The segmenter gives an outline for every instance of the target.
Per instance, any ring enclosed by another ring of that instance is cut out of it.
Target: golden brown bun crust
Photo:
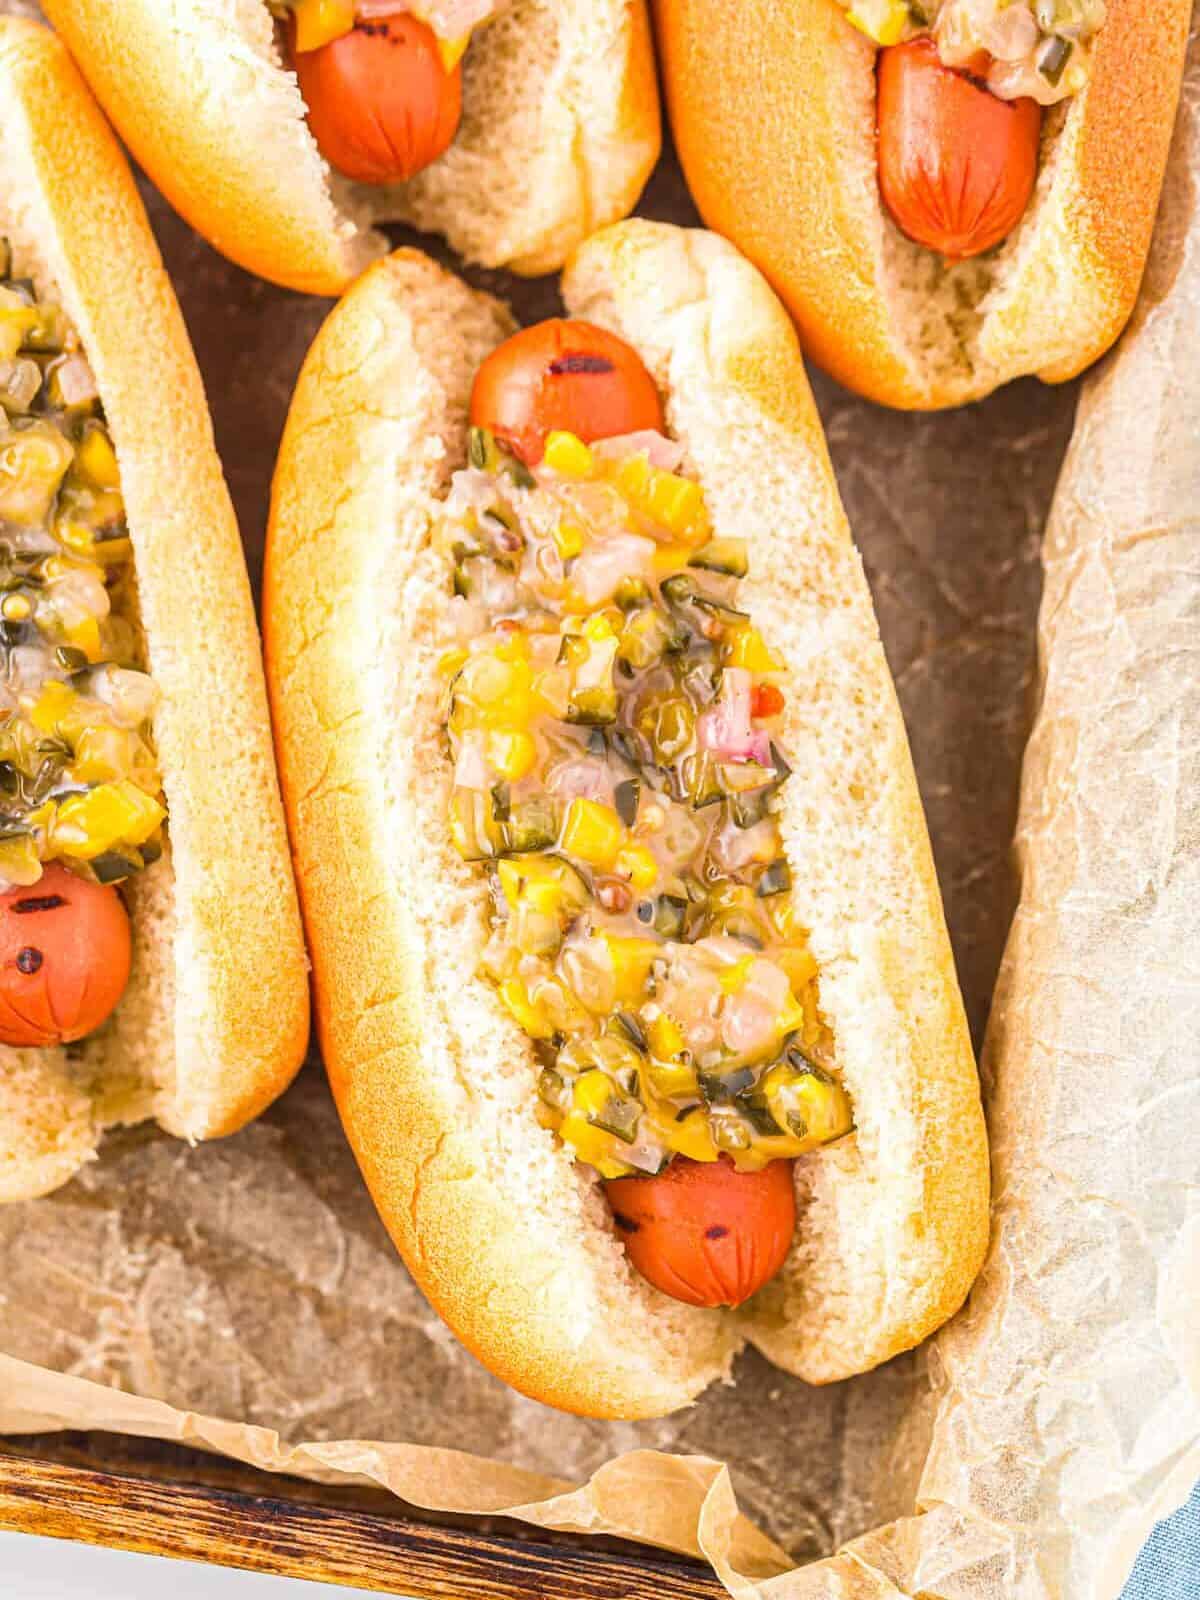
[[[1071,105],[1054,184],[1036,199],[1023,229],[1037,213],[1039,261],[1023,260],[1016,233],[997,258],[981,258],[982,270],[1005,282],[1005,293],[991,295],[963,353],[948,320],[931,336],[901,299],[881,258],[880,231],[899,239],[883,216],[874,179],[873,45],[850,26],[836,0],[749,0],[729,7],[714,0],[654,0],[660,59],[674,137],[694,197],[707,223],[740,246],[766,275],[797,322],[805,351],[847,386],[886,404],[929,409],[978,398],[1011,377],[1033,372],[1051,382],[1069,378],[1097,359],[1119,334],[1132,310],[1145,261],[1177,101],[1190,5],[1187,0],[1112,0],[1094,52],[1091,82]],[[913,252],[929,259],[905,269],[923,284],[936,270],[931,252]]]
[[[278,62],[272,22],[263,0],[233,0],[223,8],[184,0],[46,0],[44,9],[66,41],[124,141],[174,207],[217,248],[251,272],[302,292],[338,295],[387,243],[368,223],[401,220],[445,235],[459,253],[484,265],[533,274],[555,270],[585,234],[631,210],[657,157],[660,139],[657,87],[645,0],[519,0],[514,13],[478,30],[465,67],[463,122],[451,150],[412,182],[381,189],[333,180],[304,122],[304,106],[294,76]]]
[[[691,447],[722,532],[746,519],[756,551],[755,608],[793,659],[809,659],[815,721],[832,729],[826,746],[794,696],[794,726],[821,777],[799,780],[784,834],[801,869],[818,958],[829,958],[821,992],[853,1069],[860,1136],[797,1165],[805,1224],[780,1282],[742,1318],[691,1310],[656,1293],[628,1268],[603,1201],[534,1117],[535,1062],[529,1044],[475,972],[487,891],[446,838],[448,779],[436,662],[448,636],[446,573],[428,543],[438,495],[464,457],[466,404],[475,367],[511,325],[496,305],[411,251],[373,267],[331,316],[308,355],[288,419],[273,494],[265,599],[268,663],[284,786],[313,958],[320,1035],[342,1118],[380,1212],[418,1282],[461,1339],[493,1370],[535,1398],[589,1415],[650,1416],[681,1406],[724,1369],[737,1342],[749,1336],[790,1369],[821,1382],[862,1370],[920,1339],[960,1304],[981,1260],[987,1225],[986,1147],[974,1068],[902,724],[791,325],[756,274],[719,239],[652,224],[627,222],[593,238],[564,282],[570,310],[610,324],[637,346],[665,392],[673,429]],[[767,494],[748,461],[778,464]],[[843,814],[852,819],[843,850],[834,847]]]
[[[129,1040],[126,1060],[108,1062],[103,1032],[87,1045],[100,1073],[98,1123],[128,1120],[105,1075],[136,1073],[155,1092],[151,1108],[168,1129],[194,1140],[232,1132],[264,1108],[291,1080],[304,1054],[308,1022],[306,962],[275,771],[257,630],[237,525],[216,453],[203,388],[183,321],[125,158],[62,45],[44,27],[0,18],[0,207],[20,246],[35,254],[77,329],[100,388],[121,468],[149,665],[162,695],[154,727],[170,812],[171,857],[132,889],[136,928],[142,902],[175,934],[169,950],[160,939],[141,964],[168,968],[158,987],[174,998],[164,1038]],[[161,1043],[166,1060],[144,1059]]]

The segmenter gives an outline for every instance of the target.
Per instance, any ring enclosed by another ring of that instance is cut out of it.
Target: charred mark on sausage
[[[604,356],[585,353],[569,353],[551,360],[548,371],[551,376],[579,374],[607,374],[616,370],[613,361]]]
[[[65,897],[55,893],[47,895],[24,897],[17,901],[10,907],[15,914],[25,914],[53,910],[68,903]]]

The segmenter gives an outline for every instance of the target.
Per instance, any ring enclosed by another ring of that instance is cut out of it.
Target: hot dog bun
[[[331,173],[309,131],[295,77],[281,62],[266,0],[241,0],[219,7],[188,0],[164,7],[159,0],[47,0],[44,9],[66,40],[97,96],[135,157],[179,212],[221,251],[252,272],[297,290],[336,295],[387,243],[369,224],[388,219],[444,235],[459,253],[484,265],[531,275],[556,270],[582,237],[631,210],[658,155],[660,134],[656,83],[645,0],[521,0],[477,31],[464,62],[464,118],[447,153],[411,181],[382,190],[351,184]]]
[[[235,517],[215,451],[203,388],[183,322],[125,159],[61,43],[42,26],[0,18],[0,231],[14,246],[18,267],[52,292],[74,322],[97,380],[117,452],[134,552],[148,666],[162,692],[153,727],[170,811],[168,854],[126,887],[133,920],[133,977],[111,1023],[71,1050],[0,1050],[0,1201],[29,1197],[54,1189],[93,1155],[104,1128],[154,1117],[169,1131],[192,1141],[232,1132],[264,1108],[291,1081],[308,1037],[305,957],[274,768],[255,619]]]
[[[929,409],[976,399],[1015,376],[1034,373],[1050,382],[1067,380],[1099,357],[1118,336],[1133,307],[1146,256],[1178,95],[1190,8],[1189,0],[1112,0],[1095,43],[1090,81],[1079,95],[1045,117],[1040,175],[1030,208],[1008,241],[985,257],[954,265],[904,238],[883,209],[879,195],[875,133],[875,46],[849,23],[836,0],[753,0],[731,7],[714,0],[654,0],[660,56],[674,139],[693,195],[706,222],[736,243],[765,273],[797,322],[806,353],[849,387],[893,407]]]
[[[787,850],[858,1117],[858,1136],[796,1163],[802,1222],[783,1274],[739,1314],[694,1309],[662,1296],[634,1273],[615,1238],[602,1194],[535,1118],[535,1068],[530,1045],[474,969],[485,926],[486,887],[452,847],[445,818],[450,779],[435,662],[448,637],[448,575],[428,544],[438,497],[464,458],[468,397],[478,363],[512,328],[505,310],[414,251],[401,251],[371,269],[324,325],[302,371],[277,465],[268,548],[265,608],[269,683],[315,975],[319,1028],[340,1113],[380,1212],[417,1280],[460,1338],[493,1370],[537,1399],[586,1414],[633,1417],[657,1415],[689,1402],[750,1339],[788,1370],[822,1383],[866,1369],[920,1340],[959,1306],[981,1262],[987,1231],[987,1147],[975,1071],[907,743],[859,558],[852,544],[792,326],[755,269],[716,236],[635,220],[602,232],[580,250],[564,279],[567,307],[630,341],[662,387],[670,430],[684,442],[708,496],[716,532],[751,539],[746,601],[793,671],[784,738],[800,759],[784,813]]]

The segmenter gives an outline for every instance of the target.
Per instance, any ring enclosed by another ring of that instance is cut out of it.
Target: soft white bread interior
[[[274,766],[256,623],[236,521],[218,461],[203,389],[183,322],[124,156],[59,40],[35,24],[0,17],[0,232],[14,247],[17,268],[63,305],[80,336],[98,383],[116,448],[134,553],[147,666],[162,692],[154,727],[170,814],[170,849],[128,889],[135,940],[132,981],[111,1022],[82,1044],[63,1051],[0,1051],[0,1201],[27,1197],[52,1190],[93,1155],[105,1127],[152,1117],[181,1138],[200,1139],[233,1131],[267,1105],[290,1081],[305,1051],[308,1021],[306,962]]]
[[[314,965],[320,1035],[342,1117],[380,1211],[417,1280],[457,1334],[495,1371],[537,1399],[592,1415],[650,1416],[684,1404],[722,1372],[747,1335],[788,1368],[820,1382],[862,1370],[917,1341],[959,1306],[981,1261],[987,1230],[987,1158],[977,1081],[902,722],[790,322],[755,270],[715,236],[633,221],[596,235],[577,255],[563,286],[570,310],[613,327],[636,346],[663,388],[670,425],[709,495],[717,532],[750,538],[753,577],[746,596],[791,668],[785,743],[798,759],[787,791],[786,842],[859,1123],[858,1137],[797,1164],[803,1218],[785,1275],[740,1317],[691,1309],[659,1294],[632,1271],[616,1239],[601,1190],[535,1119],[536,1067],[531,1047],[475,970],[486,922],[486,886],[455,852],[445,824],[451,773],[442,730],[438,656],[450,642],[448,573],[429,545],[440,496],[464,455],[467,402],[475,367],[512,326],[500,308],[418,254],[402,251],[372,269],[333,313],[312,348],[297,388],[276,473],[264,600],[268,661],[285,793]]]
[[[734,241],[763,270],[796,320],[806,352],[846,385],[889,405],[928,409],[973,400],[1020,374],[1064,381],[1098,358],[1120,333],[1134,305],[1152,229],[1180,85],[1191,0],[1112,0],[1095,45],[1090,81],[1081,93],[1045,117],[1038,185],[1026,216],[1001,247],[973,260],[952,264],[903,236],[882,207],[877,178],[874,45],[849,24],[837,0],[744,0],[734,7],[715,0],[654,0],[660,57],[675,141],[694,197],[707,224]]]
[[[658,155],[660,136],[657,89],[645,0],[517,0],[476,32],[464,60],[463,120],[451,149],[411,182],[382,189],[348,183],[330,172],[309,132],[296,77],[283,63],[266,0],[45,0],[44,9],[69,45],[100,101],[137,160],[180,213],[219,249],[250,271],[298,290],[336,295],[387,244],[369,222],[401,220],[445,236],[461,256],[530,275],[555,270],[582,237],[631,210]]]

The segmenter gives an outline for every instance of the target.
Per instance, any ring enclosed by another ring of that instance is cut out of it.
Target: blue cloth
[[[1200,1600],[1200,1483],[1190,1500],[1171,1517],[1157,1526],[1141,1553],[1122,1595],[1122,1600]]]

